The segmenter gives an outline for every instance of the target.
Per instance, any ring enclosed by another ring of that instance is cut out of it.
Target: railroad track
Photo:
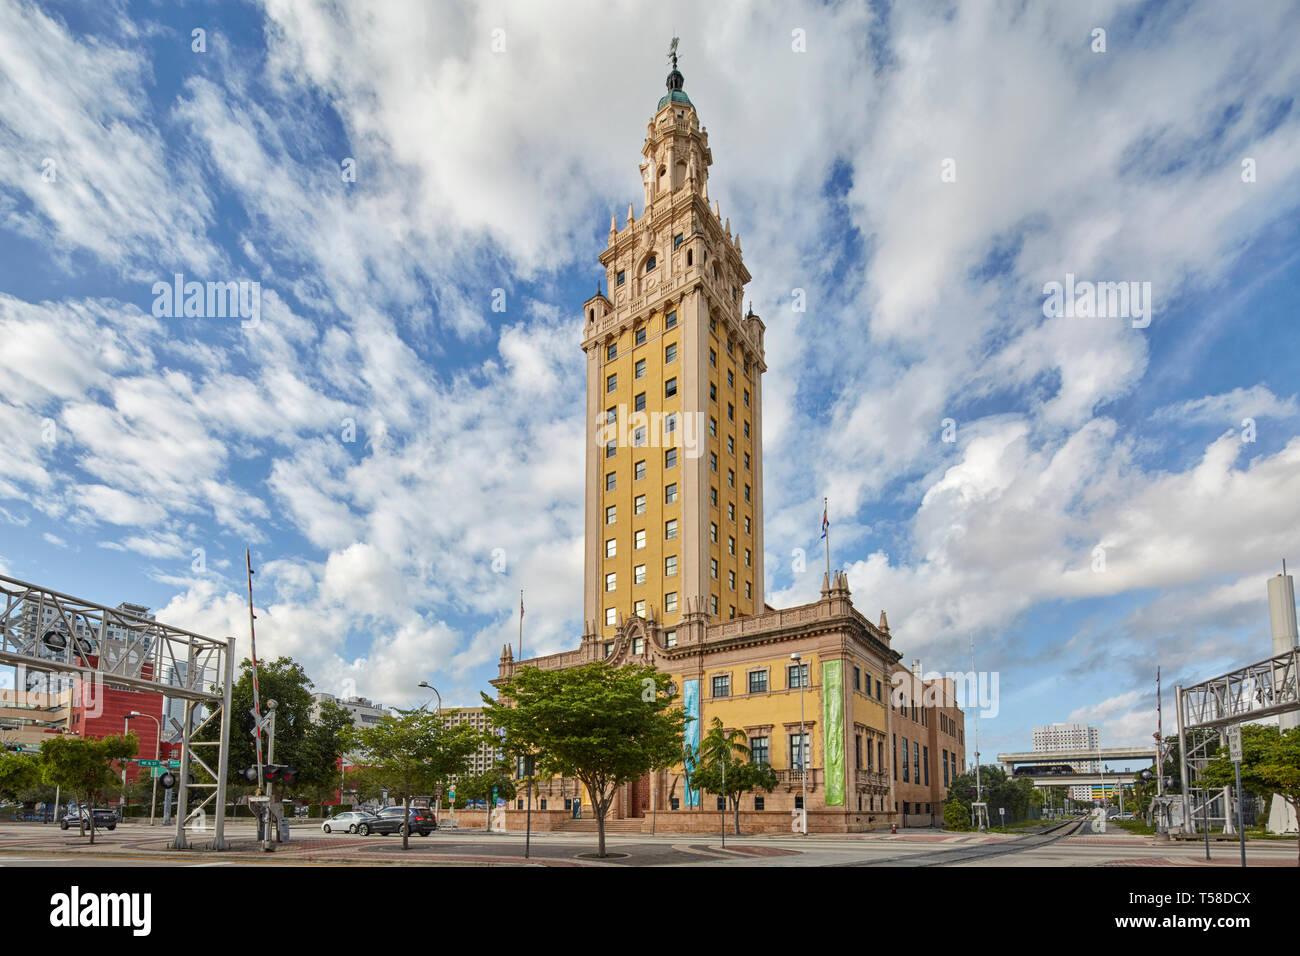
[[[1049,845],[1075,833],[1082,827],[1088,818],[1083,817],[1073,820],[1069,820],[1040,832],[993,844],[985,844],[918,854],[874,860],[835,864],[839,866],[864,867],[877,866],[898,866],[923,867],[949,865],[1021,852]]]

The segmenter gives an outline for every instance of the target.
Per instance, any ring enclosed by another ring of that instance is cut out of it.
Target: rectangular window
[[[646,475],[646,462],[643,460],[634,464],[634,480],[643,480]]]
[[[615,456],[617,451],[617,446],[616,441],[611,440],[606,444],[605,455],[607,459]]]
[[[747,483],[744,487],[744,498],[746,502],[751,502],[751,488]]]
[[[616,618],[616,608],[611,607],[606,608],[605,617],[605,622],[607,626],[616,626],[617,621]]]
[[[710,401],[715,402],[717,401],[716,385],[714,383],[710,383],[709,389],[710,393]]]
[[[727,374],[727,382],[729,388],[734,388],[734,376],[732,371],[728,369]]]
[[[754,807],[755,811],[763,811],[765,808],[765,798],[762,796],[755,796],[754,801]]]
[[[610,592],[616,590],[616,572],[610,572],[605,575],[605,591]]]
[[[728,571],[728,582],[730,590],[735,591],[735,571]]]
[[[745,584],[745,595],[747,600],[752,600],[752,583],[747,581]]]
[[[617,387],[617,373],[613,373],[607,377],[607,393],[611,393],[615,391]]]
[[[854,690],[861,690],[861,671],[858,666],[854,666],[853,671],[853,684]]]
[[[640,345],[646,343],[647,334],[645,326],[642,326],[635,331],[635,344]]]
[[[855,734],[855,769],[861,769],[862,763],[862,738],[861,734]]]
[[[645,600],[639,600],[634,603],[634,614],[643,619],[645,618],[646,602]],[[642,653],[642,649],[637,649],[634,642],[634,653],[638,654]],[[640,641],[641,639],[637,637],[636,641]]]
[[[605,487],[606,491],[613,491],[616,487],[616,472],[611,472],[606,474],[606,483]]]
[[[808,746],[808,735],[792,733],[789,736],[790,758],[790,765],[792,769],[801,770],[805,768],[805,756],[810,757]]]
[[[617,343],[611,344],[607,347],[607,360],[612,360],[616,358],[617,354]]]
[[[717,524],[710,522],[710,541],[714,543],[718,542],[718,533]]]
[[[718,506],[718,493],[716,488],[711,488],[710,490],[711,506],[716,509]]]
[[[709,363],[711,367],[716,367],[716,351],[711,348],[709,350]],[[711,324],[713,321],[711,318]]]
[[[920,765],[923,769],[924,781],[924,785],[929,786],[929,765],[928,746],[922,747],[922,761]]]
[[[624,284],[625,278],[625,272],[621,270],[617,272],[616,280],[616,284],[620,286]]]
[[[668,313],[665,319],[665,328],[673,328],[677,323],[677,314],[675,310],[668,312]]]
[[[665,397],[674,397],[677,393],[677,380],[675,377],[667,380],[665,384]]]
[[[645,359],[640,359],[635,363],[634,370],[634,378],[639,379],[644,378],[646,373],[647,364]]]
[[[716,419],[710,418],[709,422],[710,434],[711,437],[717,437],[717,423]]]
[[[634,584],[643,585],[646,580],[646,565],[642,564],[634,567]]]
[[[735,540],[734,536],[728,536],[728,554],[734,556],[736,552],[735,544]]]
[[[676,613],[678,606],[678,599],[677,592],[668,592],[665,596],[665,613]],[[675,643],[675,632],[673,632],[674,645]]]
[[[748,679],[749,693],[766,693],[768,690],[768,672],[764,670],[749,672]]]
[[[735,485],[735,481],[734,470],[728,468],[727,473],[728,486],[734,489]]]
[[[802,663],[787,666],[788,678],[788,689],[797,689],[808,686],[808,663]]]
[[[727,444],[728,454],[735,456],[734,455],[735,451],[734,440],[734,436],[729,435],[727,438]]]
[[[606,425],[615,425],[617,422],[617,407],[611,407],[606,410]]]
[[[710,558],[710,568],[711,578],[715,580],[718,578],[718,564],[717,559]]]
[[[646,544],[646,533],[644,529],[634,531],[634,550],[640,550],[645,548]]]
[[[715,698],[730,696],[730,675],[721,675],[712,677],[712,696]]]
[[[616,505],[611,505],[607,506],[605,514],[606,518],[606,524],[613,524],[616,520]]]
[[[735,523],[735,507],[734,503],[728,503],[728,518],[731,522]]]
[[[612,558],[616,556],[616,539],[612,538],[606,541],[606,558]]]
[[[677,519],[671,519],[665,522],[665,540],[674,540],[677,536]]]
[[[677,355],[677,343],[671,343],[665,347],[665,364],[671,364],[676,361]]]
[[[717,595],[711,595],[711,613],[714,617],[718,615],[719,603]]]
[[[744,519],[744,530],[746,535],[749,535],[751,532],[751,526],[750,519],[747,515]]]
[[[612,642],[606,642],[603,647],[603,655],[606,659],[611,656],[613,651],[614,645]]]
[[[665,647],[670,648],[675,647],[677,643],[675,630],[665,631],[664,639],[665,641]],[[673,611],[676,607],[676,595],[674,592],[671,596],[673,600]]]
[[[746,567],[751,567],[752,554],[750,549],[745,549],[744,555]]]
[[[750,758],[752,763],[757,764],[770,763],[769,740],[768,736],[749,737]]]
[[[749,393],[748,389],[743,389],[743,400],[745,407],[749,407],[750,403]]]
[[[634,515],[644,514],[646,510],[646,495],[639,495],[634,498]]]
[[[675,467],[677,463],[677,448],[670,448],[665,453],[665,469],[669,469]]]
[[[903,753],[902,774],[902,782],[909,782],[909,748],[907,739],[903,737],[902,755]]]
[[[677,501],[677,483],[670,483],[665,488],[665,504],[671,504]]]
[[[716,453],[710,452],[709,457],[710,470],[714,473],[718,472],[717,471],[717,457]]]
[[[750,461],[750,455],[747,451],[743,456],[745,470],[750,470],[751,466]]]
[[[676,555],[672,555],[665,558],[665,577],[671,577],[677,575],[677,565],[678,559]]]
[[[914,778],[916,783],[920,784],[922,775],[920,755],[920,747],[919,743],[913,742],[914,762]]]
[[[684,234],[680,233],[674,236],[673,245],[674,250],[680,247],[684,241]]]
[[[734,421],[734,405],[728,402],[727,409],[728,421]]]
[[[646,393],[643,392],[636,395],[634,399],[634,410],[639,412],[645,410],[646,406]]]
[[[743,425],[743,432],[746,439],[750,438],[750,426],[748,420]]]

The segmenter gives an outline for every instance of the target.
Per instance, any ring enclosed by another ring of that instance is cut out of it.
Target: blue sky
[[[581,634],[583,385],[579,305],[594,292],[610,216],[640,205],[639,148],[663,83],[668,39],[681,35],[681,68],[715,153],[709,192],[740,236],[753,280],[745,294],[768,326],[764,424],[768,602],[778,606],[813,600],[819,591],[821,496],[830,496],[833,552],[865,614],[887,610],[897,649],[929,670],[965,669],[973,634],[981,668],[1000,672],[1000,714],[981,723],[983,752],[1028,748],[1031,725],[1069,719],[1098,723],[1108,744],[1150,737],[1157,663],[1169,687],[1269,653],[1265,581],[1295,549],[1300,517],[1297,291],[1300,287],[1300,10],[1288,3],[708,4],[601,5],[384,3],[367,12],[333,3],[2,3],[0,9],[0,400],[0,570],[102,603],[142,602],[178,626],[244,637],[243,548],[254,551],[262,653],[301,658],[320,689],[411,705],[428,679],[449,703],[475,703],[505,641],[516,642],[518,589],[526,589],[528,652],[570,649]],[[188,280],[260,283],[260,319],[155,317],[153,285],[180,271]],[[1044,286],[1069,274],[1086,281],[1151,283],[1152,320],[1045,316]]]

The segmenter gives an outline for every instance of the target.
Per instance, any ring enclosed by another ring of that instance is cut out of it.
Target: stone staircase
[[[576,820],[570,819],[564,821],[555,827],[555,832],[580,833],[597,834],[597,821],[591,817]],[[606,834],[641,834],[643,820],[635,818],[622,820],[606,820],[605,827]]]

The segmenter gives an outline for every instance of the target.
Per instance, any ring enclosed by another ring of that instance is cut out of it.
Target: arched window
[[[594,308],[589,311],[589,323],[594,323],[594,319],[595,317],[594,312]]]
[[[655,256],[652,255],[646,260],[645,271],[647,273],[654,270],[658,264]]]

